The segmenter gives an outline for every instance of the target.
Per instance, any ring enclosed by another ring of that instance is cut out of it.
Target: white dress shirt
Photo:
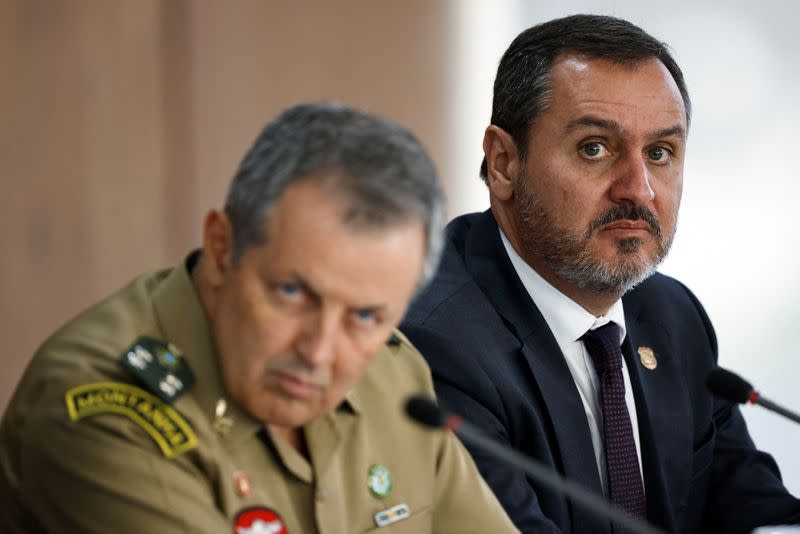
[[[607,494],[607,474],[603,436],[602,408],[599,399],[599,383],[598,376],[587,350],[580,339],[588,330],[595,329],[612,321],[620,327],[620,344],[625,337],[626,330],[622,300],[616,301],[604,317],[596,317],[547,282],[517,254],[503,232],[499,230],[503,244],[519,278],[550,328],[561,350],[580,395],[589,425],[602,488]],[[637,414],[628,371],[623,357],[622,366],[625,389],[625,399],[631,422],[641,474],[641,456]]]

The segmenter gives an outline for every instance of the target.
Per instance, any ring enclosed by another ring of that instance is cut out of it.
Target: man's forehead
[[[633,133],[626,124],[617,121],[604,118],[600,115],[595,115],[589,113],[578,115],[566,124],[565,133],[568,134],[588,129],[595,129],[613,133],[624,137],[632,135]],[[684,141],[687,135],[686,129],[681,121],[677,121],[671,126],[661,127],[655,126],[645,132],[648,137],[657,138],[662,138],[675,137]]]
[[[686,131],[686,112],[682,96],[672,76],[660,60],[651,58],[628,64],[623,64],[604,58],[591,58],[574,54],[566,54],[558,58],[552,69],[552,90],[550,110],[561,115],[570,126],[595,123],[599,127],[604,120],[621,128],[630,127],[624,123],[629,120],[645,119],[647,124],[653,131],[682,129],[683,137]]]
[[[407,280],[409,289],[414,287],[421,271],[425,250],[425,229],[422,222],[415,219],[384,225],[367,221],[354,225],[347,222],[348,209],[354,205],[343,195],[320,180],[303,180],[287,187],[271,215],[266,228],[267,240],[254,251],[253,261],[258,262],[258,269],[268,277],[300,282],[318,296],[329,296],[355,306],[376,307],[397,301],[393,290],[404,287],[401,281]]]

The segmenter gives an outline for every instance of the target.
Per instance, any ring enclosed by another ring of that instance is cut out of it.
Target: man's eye
[[[286,300],[293,301],[299,300],[302,295],[302,289],[298,284],[294,283],[282,283],[277,286],[276,290],[280,297]]]
[[[648,158],[655,163],[665,163],[669,161],[671,154],[669,150],[663,147],[658,146],[652,148],[647,151]]]
[[[353,315],[354,319],[359,326],[370,326],[374,325],[377,321],[377,316],[375,310],[367,308],[362,309],[357,309],[353,311]]]
[[[599,159],[604,157],[608,155],[608,151],[602,143],[598,142],[590,142],[581,146],[579,150],[582,156],[588,159]]]

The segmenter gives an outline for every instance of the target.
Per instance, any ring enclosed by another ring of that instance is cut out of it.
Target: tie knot
[[[616,324],[610,322],[596,329],[588,331],[581,337],[591,357],[598,375],[602,375],[607,372],[621,369],[622,363],[622,355],[620,347],[619,328]]]

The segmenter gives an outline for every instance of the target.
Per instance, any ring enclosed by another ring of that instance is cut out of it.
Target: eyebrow
[[[309,296],[316,302],[320,302],[322,299],[320,292],[313,287],[305,278],[295,271],[289,271],[289,276],[293,278],[293,282],[299,285],[304,291],[308,292]],[[375,305],[353,306],[347,306],[351,309],[356,310],[369,310],[378,313],[383,313],[387,308],[385,304],[373,304]]]
[[[676,125],[669,128],[667,128],[654,132],[653,137],[661,138],[666,137],[677,136],[682,139],[686,139],[686,131],[684,127],[680,125]]]
[[[586,115],[577,118],[567,124],[566,131],[571,132],[583,127],[595,127],[606,130],[609,130],[619,134],[623,134],[627,131],[622,125],[615,121],[604,119],[590,115]],[[677,136],[682,139],[686,139],[686,129],[681,125],[675,125],[670,127],[658,130],[650,134],[650,137],[659,138]]]
[[[305,278],[295,271],[290,271],[288,274],[291,281],[299,286],[306,292],[310,295],[313,300],[320,301],[320,295],[315,289]]]

